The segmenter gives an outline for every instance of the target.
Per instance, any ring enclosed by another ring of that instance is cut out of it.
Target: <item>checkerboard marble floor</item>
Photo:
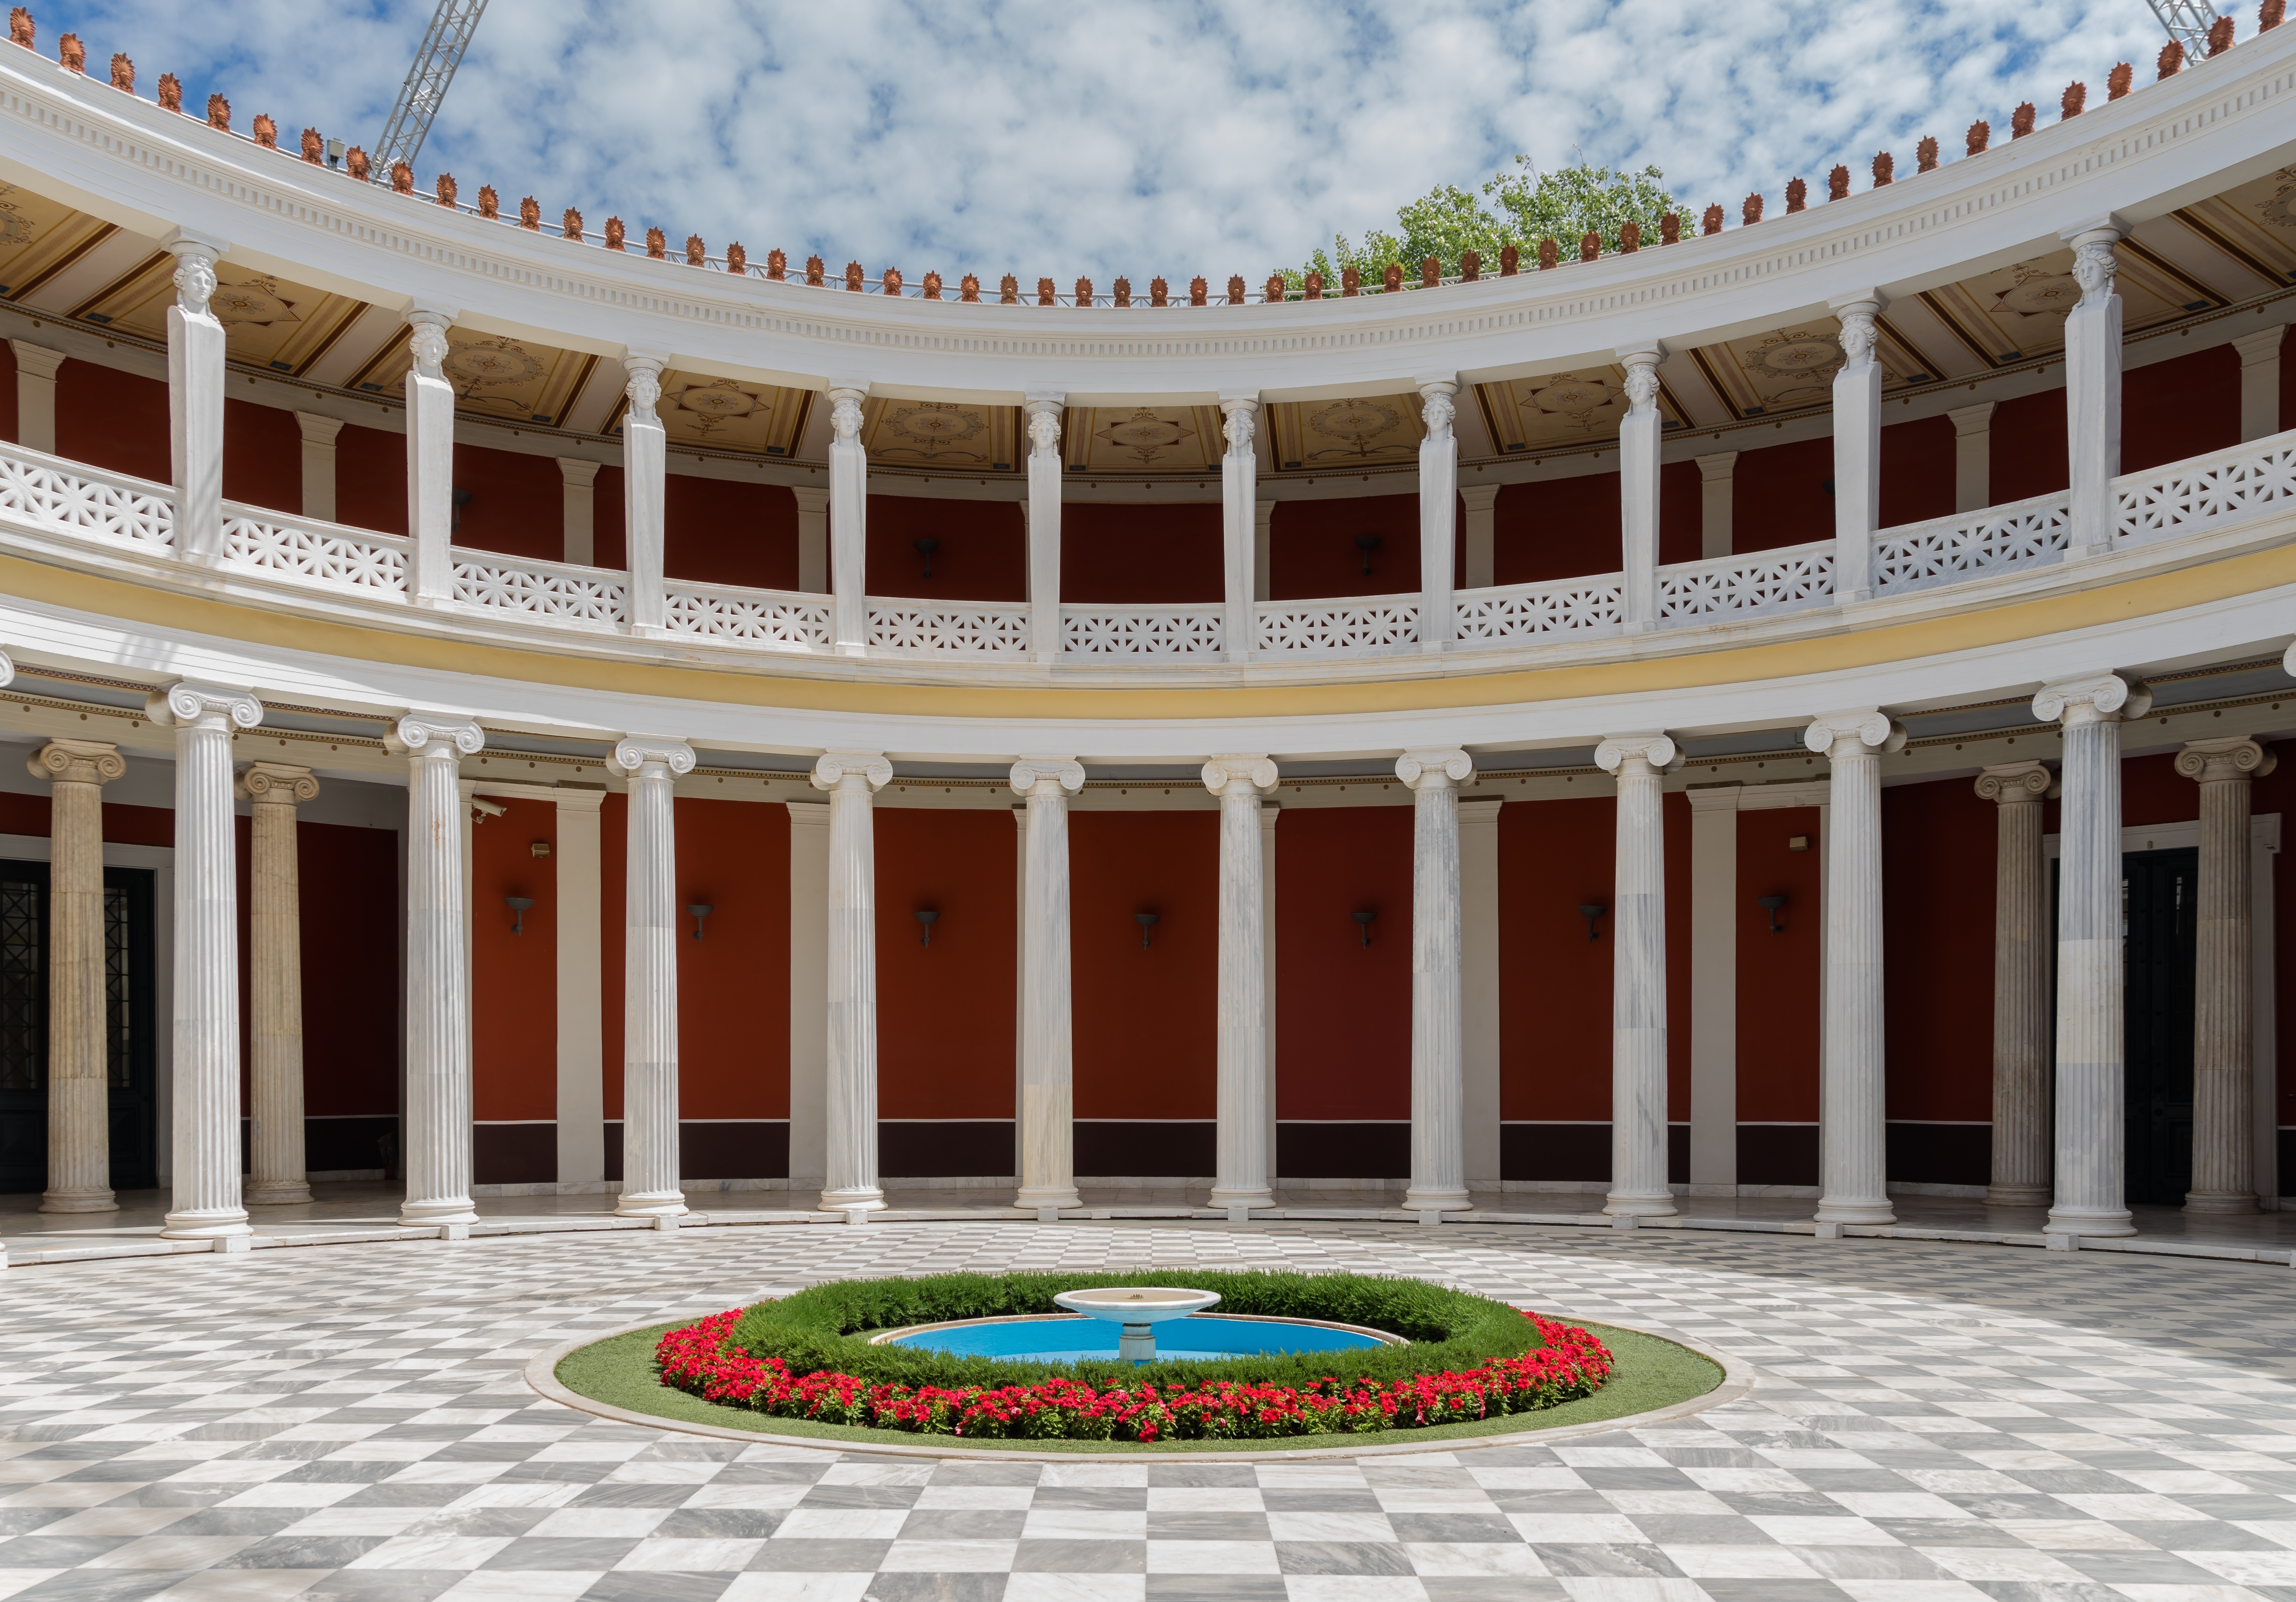
[[[0,1276],[0,1596],[29,1598],[707,1599],[920,1602],[1420,1602],[1577,1598],[1588,1602],[1974,1602],[2296,1600],[2296,1273],[2277,1266],[1924,1243],[1447,1225],[1008,1223],[742,1229],[427,1241],[53,1265]],[[581,1334],[713,1310],[827,1278],[960,1268],[1151,1266],[1170,1279],[1192,1268],[1255,1264],[1410,1273],[1570,1315],[1683,1335],[1746,1360],[1760,1377],[1751,1396],[1680,1420],[1541,1446],[1267,1463],[917,1461],[716,1440],[608,1422],[540,1400],[520,1377],[528,1357]]]

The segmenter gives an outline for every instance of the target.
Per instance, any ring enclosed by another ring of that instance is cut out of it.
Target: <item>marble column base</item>
[[[229,1208],[172,1212],[165,1216],[160,1236],[163,1238],[221,1238],[251,1234],[243,1209]]]
[[[476,1222],[478,1218],[473,1204],[465,1197],[421,1201],[410,1199],[402,1204],[398,1223],[403,1227],[420,1227]]]
[[[1616,1193],[1606,1196],[1603,1214],[1614,1217],[1655,1217],[1674,1215],[1678,1209],[1670,1190],[1664,1196]]]
[[[79,1189],[52,1189],[44,1194],[38,1211],[50,1214],[87,1214],[119,1211],[119,1205],[112,1190],[107,1187]]]
[[[1991,1207],[2026,1207],[2048,1206],[2054,1198],[2054,1188],[2048,1185],[1994,1184],[1988,1187],[1983,1197],[1983,1205]]]
[[[2257,1196],[2247,1192],[2204,1192],[2195,1190],[2187,1194],[2182,1211],[2189,1214],[2226,1215],[2253,1214],[2259,1211]]]
[[[2124,1209],[2079,1209],[2059,1206],[2053,1208],[2044,1226],[2045,1233],[2100,1238],[2132,1236],[2137,1233],[2131,1214]]]
[[[250,1183],[242,1198],[245,1205],[250,1206],[289,1205],[310,1202],[313,1198],[308,1183],[301,1181],[280,1181],[258,1185]]]
[[[1080,1197],[1072,1187],[1065,1189],[1057,1186],[1027,1187],[1019,1188],[1013,1206],[1025,1210],[1053,1208],[1074,1208],[1081,1206]]]
[[[1885,1201],[1881,1203],[1861,1202],[1823,1202],[1813,1215],[1815,1222],[1822,1223],[1881,1225],[1896,1222],[1893,1206]]]
[[[882,1209],[887,1205],[883,1191],[878,1187],[855,1187],[842,1189],[824,1189],[821,1196],[821,1210],[834,1212]]]
[[[1462,1210],[1469,1209],[1472,1204],[1465,1189],[1414,1188],[1407,1191],[1402,1205],[1403,1210],[1414,1212]]]
[[[671,1217],[686,1215],[689,1211],[681,1190],[655,1193],[625,1193],[619,1197],[614,1211],[618,1217]]]
[[[1216,1187],[1210,1191],[1208,1206],[1213,1209],[1269,1208],[1275,1206],[1272,1191],[1267,1189],[1226,1189]]]

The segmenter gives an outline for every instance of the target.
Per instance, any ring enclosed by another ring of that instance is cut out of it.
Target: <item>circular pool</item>
[[[1059,1362],[1119,1358],[1121,1325],[1085,1316],[1054,1314],[973,1320],[909,1327],[873,1336],[870,1344],[913,1346],[956,1356]],[[1363,1327],[1303,1320],[1200,1313],[1157,1324],[1154,1353],[1159,1359],[1190,1361],[1322,1352],[1341,1353],[1408,1344],[1399,1336]]]

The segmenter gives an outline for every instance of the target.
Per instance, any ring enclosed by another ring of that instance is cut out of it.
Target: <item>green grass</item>
[[[561,1361],[554,1370],[560,1382],[581,1396],[676,1424],[710,1425],[753,1433],[837,1443],[896,1444],[1042,1453],[1169,1455],[1177,1453],[1358,1449],[1367,1445],[1432,1443],[1495,1434],[1532,1434],[1562,1426],[1596,1422],[1661,1408],[1704,1394],[1721,1384],[1723,1373],[1712,1361],[1670,1341],[1598,1324],[1583,1324],[1610,1346],[1618,1364],[1607,1383],[1593,1395],[1551,1408],[1474,1422],[1365,1435],[1331,1434],[1232,1441],[1177,1441],[1149,1443],[1062,1440],[983,1440],[821,1424],[710,1403],[659,1383],[652,1356],[661,1333],[687,1320],[675,1320],[582,1346]]]

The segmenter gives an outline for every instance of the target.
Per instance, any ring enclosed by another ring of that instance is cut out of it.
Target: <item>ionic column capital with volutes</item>
[[[1464,750],[1456,748],[1437,748],[1406,752],[1397,760],[1395,770],[1398,779],[1414,790],[1436,790],[1452,789],[1464,783],[1472,774],[1472,760]]]
[[[1683,756],[1672,736],[1660,732],[1608,736],[1597,745],[1595,754],[1595,764],[1605,772],[1622,777],[1637,776],[1645,772],[1665,773],[1682,764]]]
[[[419,756],[452,762],[477,754],[485,745],[484,732],[475,720],[456,718],[446,714],[411,713],[398,719],[383,734],[384,749],[394,756]]]
[[[1839,759],[1867,754],[1894,754],[1903,749],[1907,737],[1906,729],[1876,708],[1820,715],[1804,731],[1804,745],[1814,753]]]
[[[809,775],[809,782],[817,789],[872,795],[892,780],[892,768],[882,753],[849,752],[828,752],[818,758]]]
[[[1974,786],[1978,797],[2003,805],[2036,805],[2049,797],[2055,785],[2055,776],[2046,765],[2036,760],[2020,763],[1993,765],[1983,768]]]
[[[1085,769],[1071,756],[1033,756],[1016,760],[1009,770],[1008,781],[1013,792],[1021,796],[1054,797],[1079,793],[1085,782]]]
[[[241,796],[256,805],[290,805],[316,798],[321,786],[308,767],[268,762],[255,762],[242,772],[236,789]]]
[[[1233,755],[1211,757],[1205,762],[1201,770],[1202,781],[1210,792],[1225,799],[1233,795],[1256,795],[1274,789],[1279,777],[1275,764],[1265,755]]]
[[[146,715],[155,724],[165,727],[224,731],[254,728],[261,722],[262,709],[258,700],[248,691],[199,683],[189,680],[178,682],[146,699]]]
[[[2247,737],[2224,737],[2189,741],[2173,760],[2177,772],[2202,784],[2259,779],[2270,773],[2277,764],[2275,752]]]
[[[2061,723],[2066,728],[2104,720],[2119,721],[2144,716],[2152,704],[2151,688],[2132,676],[2112,672],[2062,681],[2047,685],[2037,694],[2032,707],[2037,720],[2046,723]]]
[[[57,738],[49,741],[28,757],[28,767],[32,776],[55,783],[79,783],[101,785],[123,775],[126,764],[116,746],[108,743]]]
[[[682,776],[690,773],[696,765],[696,756],[690,743],[668,737],[627,734],[617,742],[611,756],[616,765],[632,777]]]

